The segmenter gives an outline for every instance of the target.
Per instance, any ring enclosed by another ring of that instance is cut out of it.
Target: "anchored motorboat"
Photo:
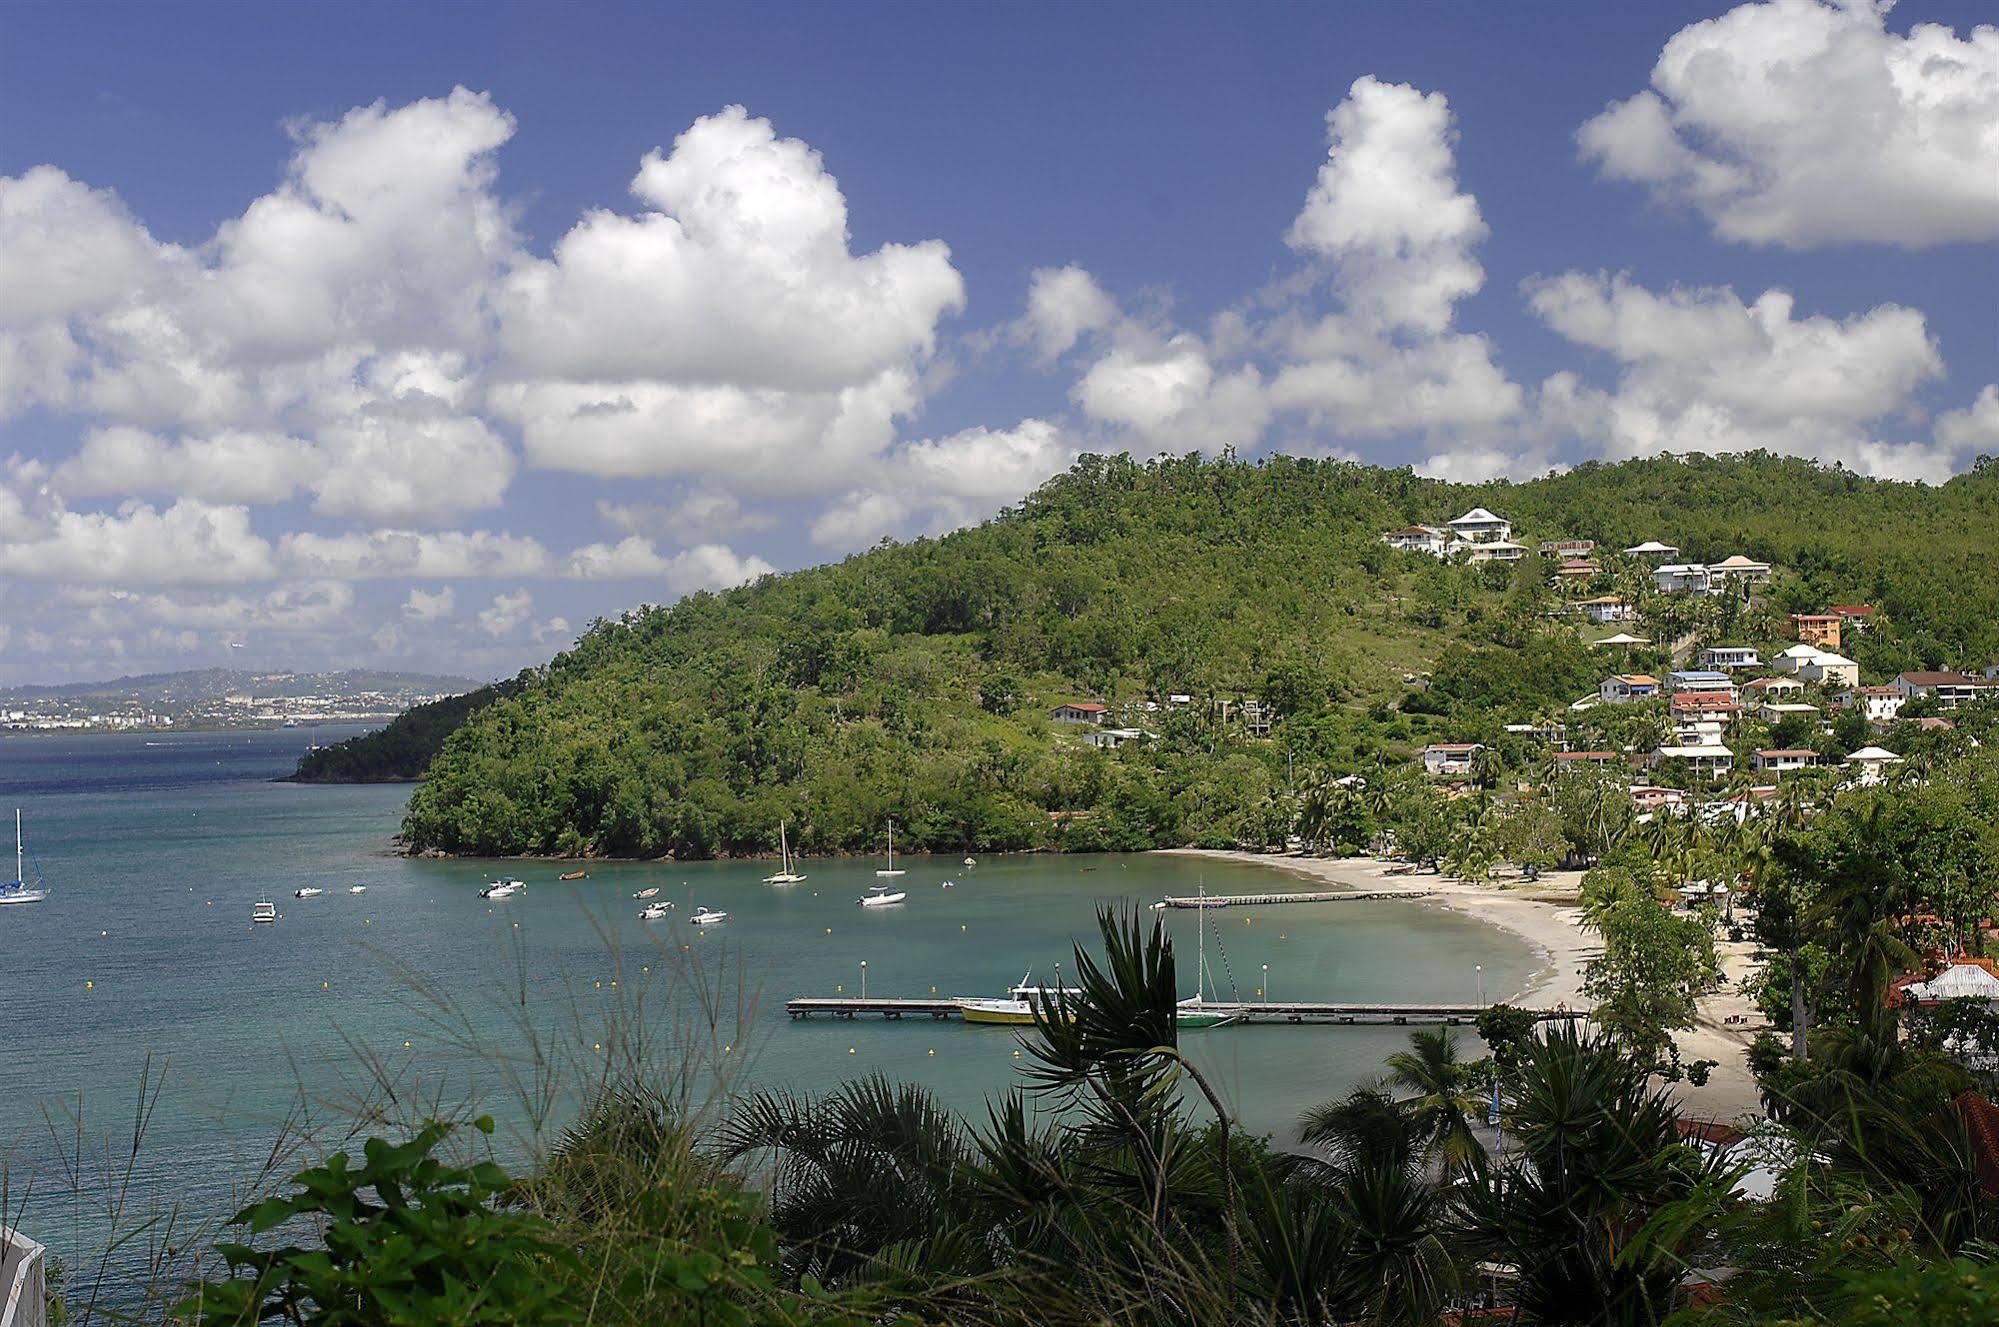
[[[871,886],[870,893],[857,901],[864,907],[879,907],[903,903],[906,899],[906,893],[886,885]]]
[[[702,926],[715,924],[728,920],[729,914],[724,911],[713,910],[705,907],[696,911],[690,919],[691,925]]]
[[[649,904],[640,912],[641,919],[649,921],[664,919],[675,906],[671,901],[662,901]]]

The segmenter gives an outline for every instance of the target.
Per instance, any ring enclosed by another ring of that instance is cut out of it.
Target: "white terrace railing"
[[[0,1327],[47,1327],[45,1268],[46,1256],[44,1247],[8,1227],[0,1226]]]

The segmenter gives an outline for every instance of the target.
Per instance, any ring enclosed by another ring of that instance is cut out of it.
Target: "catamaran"
[[[879,907],[903,903],[906,899],[906,893],[886,885],[870,886],[870,892],[857,901],[864,907]]]
[[[887,857],[886,868],[875,870],[875,876],[883,878],[896,877],[906,874],[903,870],[896,868],[894,863],[893,842],[893,822],[891,817],[887,824]]]
[[[1073,1004],[1082,994],[1079,988],[1053,988],[1028,985],[1030,974],[1024,974],[1021,984],[1010,987],[1004,999],[973,998],[960,1000],[961,1016],[966,1023],[973,1024],[1018,1026],[1033,1024],[1035,1008],[1049,1009],[1055,1006],[1059,994]]]
[[[20,809],[16,810],[16,869],[12,882],[0,883],[0,905],[39,903],[46,900],[48,893],[41,880],[38,865],[36,882],[32,887],[26,882],[23,868],[24,848]]]
[[[1207,971],[1205,961],[1205,933],[1207,909],[1203,885],[1200,889],[1197,936],[1197,991],[1193,996],[1180,1000],[1176,1006],[1175,1022],[1177,1027],[1190,1030],[1214,1027],[1232,1021],[1232,1014],[1208,1007],[1205,997],[1207,986]]]
[[[795,862],[789,850],[785,822],[780,823],[781,867],[779,872],[764,878],[764,884],[792,884],[804,881],[806,876],[795,872]]]

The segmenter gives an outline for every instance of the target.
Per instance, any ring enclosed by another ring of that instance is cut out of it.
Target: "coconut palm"
[[[1459,1058],[1456,1033],[1448,1027],[1412,1031],[1408,1049],[1391,1054],[1386,1061],[1388,1086],[1406,1094],[1397,1102],[1409,1122],[1409,1131],[1418,1148],[1453,1171],[1463,1168],[1482,1147],[1473,1128],[1482,1108],[1470,1066]]]

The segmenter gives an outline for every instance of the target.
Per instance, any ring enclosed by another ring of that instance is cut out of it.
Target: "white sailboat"
[[[795,872],[793,859],[788,847],[788,840],[785,822],[780,823],[781,867],[779,872],[764,878],[764,884],[792,884],[804,881],[807,876]]]
[[[906,873],[895,867],[893,848],[893,822],[891,817],[887,824],[887,863],[885,868],[875,870],[875,876],[882,878],[898,877]]]
[[[17,807],[16,818],[16,869],[12,882],[0,883],[0,905],[25,904],[39,903],[46,900],[48,892],[41,882],[38,869],[36,882],[32,887],[26,882],[23,868],[24,846],[22,831],[21,812]]]
[[[1207,984],[1207,971],[1205,961],[1205,932],[1207,908],[1203,883],[1198,889],[1203,900],[1197,912],[1197,991],[1193,996],[1180,1000],[1176,1006],[1176,1025],[1183,1029],[1197,1029],[1213,1027],[1231,1021],[1232,1015],[1209,1007],[1205,999]]]

